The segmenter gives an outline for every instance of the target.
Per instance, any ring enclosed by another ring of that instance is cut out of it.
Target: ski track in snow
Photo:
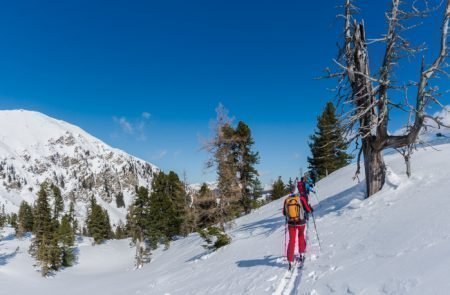
[[[291,271],[287,270],[284,276],[281,280],[276,290],[272,295],[295,295],[297,290],[300,285],[303,271],[303,268],[299,268],[298,265],[293,266],[296,267]]]

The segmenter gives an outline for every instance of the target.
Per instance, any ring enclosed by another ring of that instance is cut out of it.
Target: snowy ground
[[[133,252],[127,240],[109,242],[100,246],[91,246],[88,239],[81,240],[79,247],[79,263],[73,267],[58,272],[55,277],[44,279],[32,268],[33,261],[27,253],[29,239],[18,240],[13,238],[11,230],[5,228],[0,245],[0,294],[223,294],[443,294],[449,294],[450,235],[450,144],[437,146],[439,150],[418,151],[413,158],[413,175],[411,179],[405,178],[403,159],[394,153],[386,157],[389,168],[389,178],[384,190],[369,200],[363,200],[362,185],[352,180],[355,167],[350,166],[340,170],[318,184],[318,196],[322,201],[316,207],[315,213],[322,246],[321,252],[311,223],[309,229],[309,255],[303,271],[296,273],[288,281],[284,253],[284,222],[281,212],[282,200],[271,203],[242,218],[238,219],[230,231],[233,243],[213,254],[207,254],[201,246],[202,242],[196,234],[172,243],[168,251],[159,250],[154,254],[152,262],[140,271],[133,271]]]

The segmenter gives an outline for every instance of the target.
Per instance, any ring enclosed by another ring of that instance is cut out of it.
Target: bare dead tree
[[[426,7],[419,9],[416,5],[418,1],[414,1],[412,7],[407,11],[403,2],[399,0],[392,0],[390,10],[386,12],[386,17],[388,26],[386,34],[381,38],[373,40],[367,40],[364,21],[358,21],[355,17],[357,10],[352,0],[346,0],[344,8],[344,41],[338,57],[335,61],[340,71],[336,73],[329,72],[328,77],[338,78],[338,100],[347,110],[343,117],[344,125],[354,141],[361,141],[360,152],[358,159],[357,174],[360,170],[359,160],[363,154],[366,180],[367,197],[373,195],[383,187],[386,177],[386,168],[382,154],[383,150],[390,148],[399,150],[406,148],[409,162],[410,152],[417,141],[420,132],[428,120],[432,120],[439,125],[443,125],[439,118],[428,115],[425,109],[432,104],[436,104],[442,107],[439,90],[431,85],[431,80],[444,73],[447,66],[446,59],[448,55],[448,36],[450,13],[450,0],[445,0],[444,14],[441,28],[440,49],[431,65],[426,65],[425,58],[422,58],[419,81],[415,83],[407,83],[405,87],[417,89],[414,106],[406,102],[395,103],[392,97],[392,93],[400,88],[397,82],[393,82],[394,68],[402,58],[421,51],[421,47],[412,47],[410,42],[402,36],[405,31],[412,29],[417,25],[407,25],[413,18],[426,16],[439,8],[430,8],[428,2],[424,1]],[[388,132],[388,126],[390,111],[393,107],[412,113],[414,119],[408,125],[403,135],[393,135]],[[368,45],[375,42],[385,42],[385,50],[381,65],[376,74],[372,74],[369,64],[369,52]]]

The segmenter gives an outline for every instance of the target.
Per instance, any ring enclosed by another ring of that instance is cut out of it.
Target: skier
[[[295,189],[291,189],[291,193],[286,199],[284,203],[283,211],[283,215],[285,216],[288,227],[289,237],[289,241],[287,251],[287,258],[289,262],[289,270],[291,270],[294,259],[295,246],[297,237],[298,237],[298,245],[299,257],[300,263],[303,263],[305,259],[306,243],[305,233],[306,223],[306,216],[305,211],[309,213],[313,211],[312,206],[311,208],[305,198],[298,195],[293,192]]]
[[[305,196],[305,197],[309,204],[309,196],[310,192],[316,193],[315,192],[312,186],[308,181],[307,177],[303,176],[299,182],[297,184],[298,191],[300,195],[301,196]]]

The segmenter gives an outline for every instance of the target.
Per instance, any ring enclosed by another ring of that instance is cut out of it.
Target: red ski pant
[[[288,226],[289,236],[289,242],[287,252],[287,257],[289,262],[292,262],[294,258],[295,246],[296,242],[296,238],[298,235],[298,246],[299,252],[300,254],[305,252],[306,248],[305,229],[305,225],[290,225]]]

